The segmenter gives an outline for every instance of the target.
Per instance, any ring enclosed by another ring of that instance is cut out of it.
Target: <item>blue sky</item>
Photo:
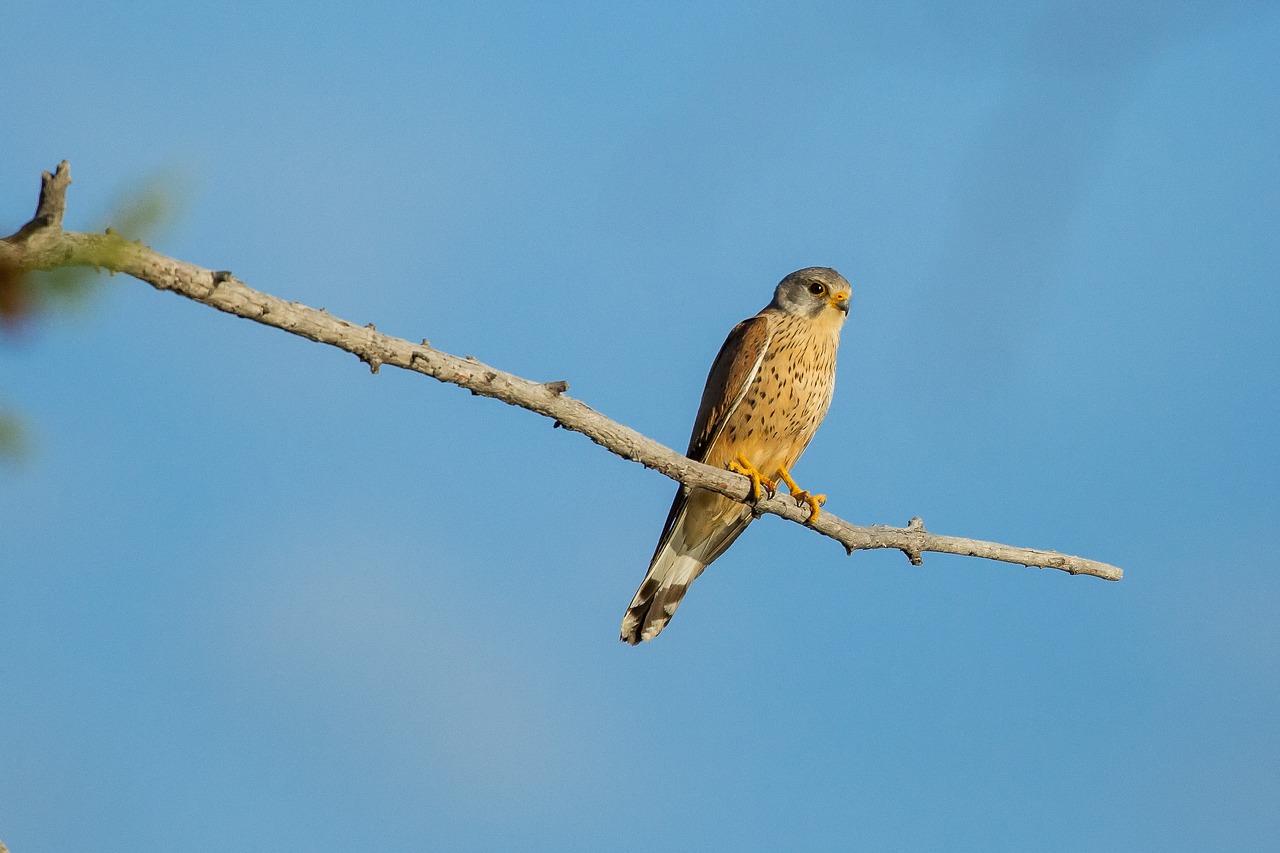
[[[851,522],[902,524],[918,513],[934,531],[1067,551],[1125,567],[1121,583],[931,554],[915,569],[898,552],[856,553],[772,517],[761,520],[698,582],[659,641],[632,650],[616,641],[619,621],[651,555],[674,485],[530,414],[397,370],[373,376],[353,357],[192,304],[124,277],[105,278],[86,307],[0,339],[0,409],[20,412],[33,438],[28,460],[0,469],[0,836],[14,851],[647,849],[1262,850],[1280,833],[1280,570],[1273,540],[1279,509],[1280,9],[1269,3],[455,4],[197,3],[32,3],[3,16],[0,233],[31,215],[41,170],[71,160],[70,228],[93,229],[145,181],[168,180],[182,212],[149,242],[164,253],[237,274],[252,286],[536,379],[569,381],[572,395],[671,446],[684,447],[708,365],[731,325],[761,308],[782,274],[814,263],[838,267],[855,285],[833,409],[795,475]]]

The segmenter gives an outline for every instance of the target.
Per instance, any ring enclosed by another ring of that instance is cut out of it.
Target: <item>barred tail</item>
[[[677,554],[669,544],[654,559],[645,578],[641,584],[624,617],[621,629],[621,639],[632,645],[653,639],[670,621],[692,581],[700,575],[707,565],[691,556]]]

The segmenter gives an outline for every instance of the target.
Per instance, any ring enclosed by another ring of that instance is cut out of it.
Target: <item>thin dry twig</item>
[[[566,394],[569,386],[563,380],[543,383],[521,378],[468,357],[460,358],[431,347],[426,340],[417,344],[380,333],[372,325],[360,326],[316,309],[252,289],[227,271],[207,269],[168,257],[111,232],[99,235],[64,231],[61,226],[70,177],[68,165],[64,160],[52,174],[45,172],[36,216],[10,237],[0,239],[0,267],[26,272],[72,266],[88,266],[122,273],[225,312],[345,350],[360,358],[376,374],[384,364],[414,371],[552,418],[555,426],[578,432],[615,454],[655,470],[689,487],[706,488],[747,504],[750,480],[741,475],[701,464],[605,416]],[[776,495],[754,505],[758,513],[770,513],[808,527],[841,543],[851,555],[855,550],[885,548],[901,550],[914,565],[921,565],[923,552],[957,554],[1119,580],[1123,570],[1108,564],[1055,552],[930,533],[918,517],[903,528],[853,525],[824,511],[813,524],[806,524],[810,512],[786,496]]]

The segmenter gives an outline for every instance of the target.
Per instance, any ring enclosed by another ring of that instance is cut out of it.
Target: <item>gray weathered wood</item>
[[[536,383],[467,357],[458,357],[431,347],[379,333],[372,325],[360,326],[297,302],[290,302],[251,288],[228,272],[207,269],[163,255],[108,231],[99,235],[64,231],[61,226],[70,171],[64,160],[53,174],[45,173],[36,216],[13,235],[0,241],[0,267],[23,272],[81,265],[120,272],[230,314],[273,327],[353,353],[376,373],[384,364],[415,371],[551,418],[561,427],[581,433],[613,453],[651,468],[685,485],[709,489],[746,503],[750,481],[741,475],[703,465],[607,417],[566,394],[569,385],[562,381]],[[1111,565],[1056,552],[933,534],[916,517],[904,528],[853,525],[825,512],[808,525],[809,509],[777,494],[755,505],[757,512],[774,514],[812,529],[843,544],[850,555],[855,550],[882,548],[900,549],[917,566],[923,552],[957,554],[1119,580],[1123,570]]]

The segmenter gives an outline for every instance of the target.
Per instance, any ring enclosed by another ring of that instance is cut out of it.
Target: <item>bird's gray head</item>
[[[834,269],[823,267],[809,267],[789,274],[778,284],[770,307],[781,310],[785,314],[815,319],[825,316],[841,323],[850,311],[851,284]]]

